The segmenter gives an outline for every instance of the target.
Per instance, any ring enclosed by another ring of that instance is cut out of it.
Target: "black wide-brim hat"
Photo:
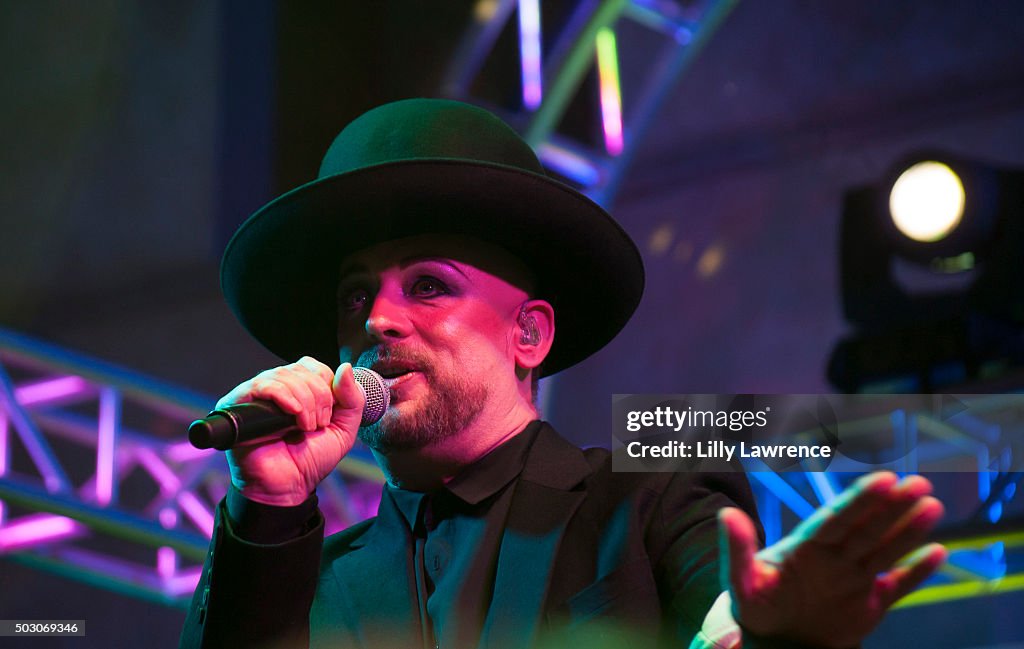
[[[501,247],[524,262],[538,280],[532,297],[550,301],[555,308],[556,336],[541,373],[546,376],[573,365],[605,346],[624,326],[638,305],[644,286],[643,262],[633,241],[606,211],[573,188],[546,176],[534,152],[510,127],[486,110],[451,100],[410,99],[379,106],[351,122],[335,139],[322,162],[318,178],[269,202],[241,225],[228,244],[221,263],[221,283],[227,302],[243,326],[268,349],[289,362],[307,354],[334,368],[339,362],[336,295],[340,262],[351,253],[384,241],[430,233],[468,235]]]

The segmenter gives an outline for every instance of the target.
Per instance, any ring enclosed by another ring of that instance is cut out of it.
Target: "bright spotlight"
[[[829,381],[845,392],[885,385],[909,392],[926,391],[1024,366],[1024,169],[1008,168],[932,151],[906,157],[875,183],[850,189],[844,193],[840,225],[840,272],[843,312],[853,331],[836,345],[829,363]]]
[[[894,184],[889,199],[890,214],[898,230],[913,240],[923,242],[935,242],[945,237],[959,225],[964,214],[965,190],[959,177],[948,165],[935,161],[925,161],[913,165],[901,174]]]

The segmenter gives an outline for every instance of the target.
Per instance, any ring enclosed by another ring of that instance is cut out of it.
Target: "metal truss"
[[[970,535],[950,540],[939,538],[950,552],[945,565],[921,587],[897,603],[896,608],[941,604],[961,599],[1024,590],[1024,522],[1019,518],[1015,521],[969,525]],[[767,472],[749,473],[769,543],[777,539],[793,525],[787,521],[803,519],[820,506],[828,504],[856,475],[849,475],[845,484],[831,474],[816,472],[778,474]],[[979,475],[979,484],[996,482],[997,474],[988,473]],[[1003,492],[1001,499],[1005,502],[1012,498],[1012,492]]]
[[[0,329],[0,556],[131,595],[176,606],[185,606],[196,583],[213,527],[215,506],[229,485],[226,465],[219,453],[195,450],[184,440],[187,423],[208,412],[212,399]],[[899,454],[902,472],[911,473],[945,461],[968,467],[958,475],[971,477],[971,514],[966,521],[971,532],[948,542],[950,561],[929,583],[900,602],[899,606],[919,606],[1024,588],[1024,530],[1004,518],[1022,476],[1008,440],[1020,438],[1024,420],[1021,395],[987,395],[972,403],[969,411],[945,420],[924,412],[843,422],[844,431],[892,426],[905,436],[912,451]],[[750,472],[769,543],[840,492],[865,467],[841,466],[826,472]],[[374,514],[383,482],[379,470],[365,452],[357,449],[318,490],[330,533]]]
[[[1015,498],[1022,477],[1020,452],[1024,449],[1024,394],[991,394],[981,395],[934,396],[936,400],[956,403],[952,416],[939,416],[934,409],[923,408],[919,411],[894,408],[885,413],[841,422],[844,439],[875,435],[892,441],[883,454],[893,459],[882,466],[869,467],[847,459],[821,471],[775,473],[763,466],[748,467],[768,543],[775,541],[820,506],[827,505],[856,477],[876,468],[886,468],[901,474],[925,473],[934,481],[938,495],[948,498],[947,519],[940,531],[940,539],[951,553],[945,565],[921,587],[898,603],[897,608],[939,604],[965,598],[991,595],[1024,589],[1024,510]]]
[[[541,50],[541,0],[479,0],[471,23],[456,51],[442,84],[441,93],[455,98],[474,100],[469,90],[513,14],[517,15],[521,63],[522,113],[503,116],[519,128],[547,168],[569,180],[602,206],[610,204],[637,149],[658,108],[678,78],[696,57],[739,0],[708,0],[680,3],[670,0],[581,0],[569,21],[552,41],[556,44],[547,52]],[[604,136],[604,149],[598,149],[557,134],[556,129],[587,71],[595,65],[598,69],[600,88],[600,119]],[[645,52],[653,40],[661,43],[632,96],[623,96],[618,70],[620,48],[637,48],[645,40]]]
[[[127,594],[176,606],[185,606],[197,582],[214,524],[214,508],[229,487],[226,465],[220,453],[193,449],[184,438],[188,422],[206,414],[215,400],[0,329],[0,555]],[[383,479],[365,451],[352,453],[318,491],[330,533],[374,514]]]
[[[968,525],[971,535],[950,540],[939,537],[950,553],[946,564],[921,587],[898,602],[894,608],[902,608],[942,604],[962,599],[1024,590],[1024,521],[1018,518],[1015,522],[979,524]],[[762,521],[770,542],[779,538],[789,526],[786,518],[800,520],[822,505],[828,504],[844,485],[826,473],[817,472],[778,474],[768,472],[750,474]],[[981,474],[979,483],[994,482],[996,474]],[[1004,503],[1014,496],[1012,491],[1001,495]]]

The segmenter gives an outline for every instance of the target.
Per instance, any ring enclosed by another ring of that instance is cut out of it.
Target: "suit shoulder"
[[[589,488],[605,488],[614,491],[627,491],[645,490],[659,494],[664,493],[673,479],[674,474],[662,472],[617,472],[612,470],[612,455],[609,450],[599,447],[583,449],[584,456],[592,471],[588,484]]]
[[[669,472],[613,472],[611,452],[603,448],[584,449],[584,454],[592,469],[587,488],[617,493],[626,493],[638,491],[647,491],[659,496],[670,494],[673,501],[689,502],[695,500],[721,497],[723,505],[734,504],[748,511],[753,511],[749,482],[745,473],[740,471],[729,473],[689,471]]]

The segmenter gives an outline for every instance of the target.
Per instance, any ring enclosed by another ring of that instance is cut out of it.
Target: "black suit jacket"
[[[719,592],[716,512],[724,506],[738,506],[754,514],[753,497],[744,474],[672,473],[612,473],[610,453],[602,449],[579,450],[544,424],[532,446],[514,492],[500,550],[493,593],[479,646],[498,649],[565,645],[559,640],[569,633],[576,647],[590,631],[594,638],[628,638],[631,649],[644,644],[687,647]],[[182,634],[182,647],[347,647],[387,647],[395,615],[417,615],[406,586],[380,579],[380,566],[403,559],[404,547],[380,534],[373,518],[322,541],[323,521],[302,537],[281,545],[256,545],[235,536],[221,504],[209,555]]]

